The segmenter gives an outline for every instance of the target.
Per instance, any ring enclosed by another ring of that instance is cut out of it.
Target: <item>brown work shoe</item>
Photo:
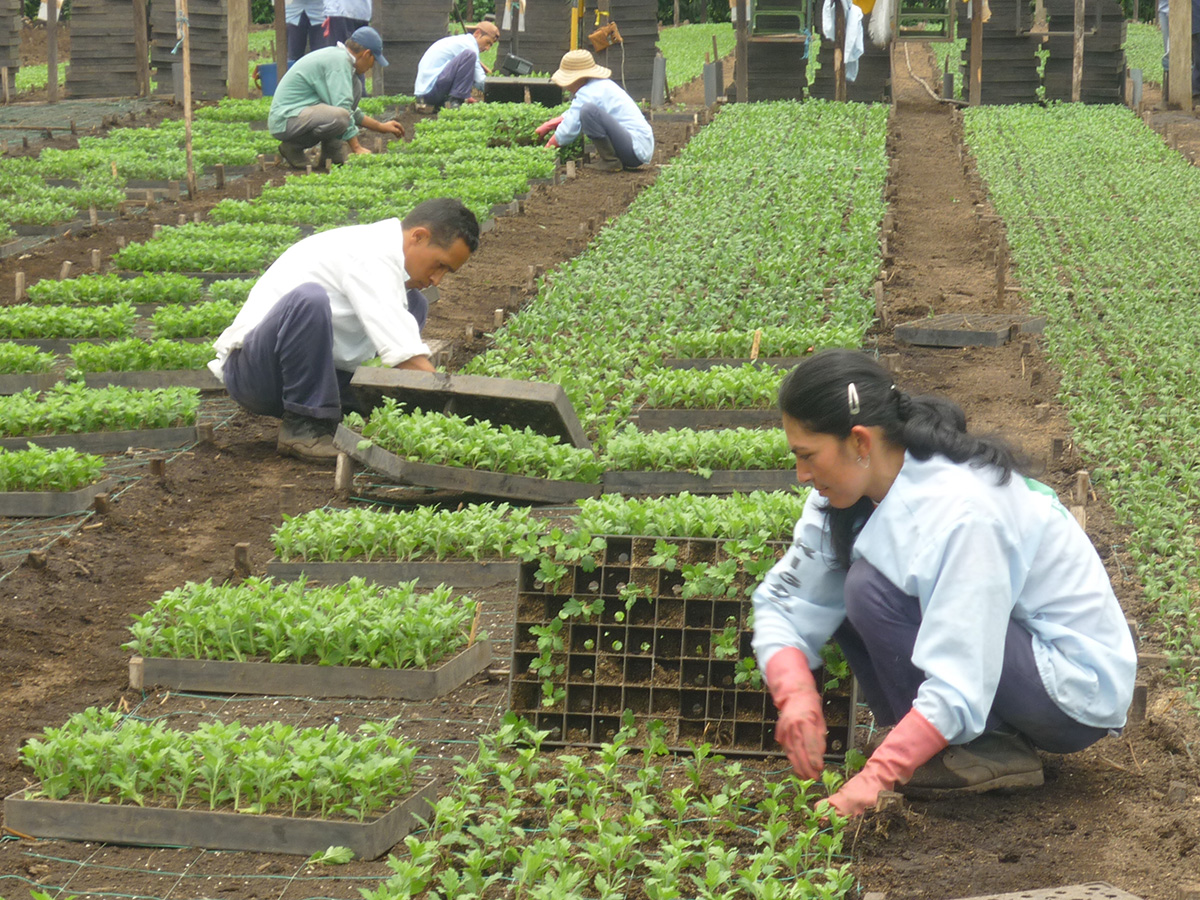
[[[1042,761],[1036,750],[1024,735],[1014,731],[995,730],[986,733],[966,744],[948,747],[916,771],[911,779],[897,789],[905,795],[918,798],[932,798],[952,792],[981,793],[995,789],[1033,787],[1043,785]]]
[[[333,445],[333,436],[337,426],[337,420],[318,419],[288,412],[284,414],[280,424],[277,440],[277,451],[280,455],[289,456],[308,462],[317,463],[329,463],[336,462],[339,452]]]
[[[322,142],[318,164],[318,168],[326,168],[326,160],[335,165],[340,165],[346,163],[350,152],[347,142],[339,139],[331,139]]]
[[[302,170],[306,168],[308,164],[308,160],[304,148],[297,144],[285,141],[280,143],[279,148],[279,154],[283,161],[292,168]]]

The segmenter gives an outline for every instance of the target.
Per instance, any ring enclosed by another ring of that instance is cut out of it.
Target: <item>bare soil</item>
[[[5,795],[26,784],[17,753],[24,739],[88,706],[123,703],[151,714],[181,702],[192,714],[270,715],[273,704],[256,698],[173,698],[127,689],[127,624],[163,592],[187,581],[236,579],[233,547],[247,543],[251,571],[260,572],[272,555],[269,537],[280,516],[282,487],[290,484],[293,511],[335,504],[331,472],[275,455],[275,421],[243,414],[227,401],[209,401],[205,413],[218,424],[214,441],[170,456],[162,479],[150,475],[146,452],[129,455],[122,489],[109,514],[8,535],[0,560],[0,789]],[[1047,784],[1040,790],[908,804],[862,820],[852,835],[852,859],[862,892],[880,892],[889,900],[939,900],[1105,881],[1146,900],[1175,900],[1200,871],[1200,776],[1198,719],[1162,671],[1147,666],[1140,677],[1148,687],[1147,713],[1124,732],[1076,755],[1046,757]],[[867,341],[892,364],[904,389],[947,393],[963,405],[974,428],[999,430],[1041,462],[1041,477],[1066,497],[1083,462],[1072,450],[1070,426],[1056,397],[1057,377],[1036,336],[996,349],[937,350],[897,345],[890,326],[935,312],[1025,312],[1026,298],[1015,290],[996,300],[995,227],[974,214],[973,185],[959,160],[960,133],[953,110],[934,101],[900,65],[890,145],[895,162],[889,193],[894,224],[881,311],[885,321]],[[7,896],[21,896],[23,884],[65,887],[69,895],[250,898],[355,897],[390,874],[380,860],[315,871],[293,856],[9,840],[0,844],[0,881]],[[620,214],[656,172],[603,175],[584,167],[577,179],[535,190],[521,215],[503,219],[463,270],[443,282],[442,299],[432,308],[427,334],[456,343],[453,367],[486,347],[495,309],[523,303],[529,266],[553,267],[567,258],[584,225]],[[506,706],[507,678],[479,677],[444,700],[428,704],[312,704],[309,720],[401,713],[428,757],[445,777],[454,754],[470,754],[475,736],[492,726]],[[145,238],[151,225],[210,208],[222,195],[207,192],[195,200],[168,204],[0,265],[0,299],[10,303],[14,271],[20,266],[33,278],[56,277],[63,259],[82,270],[93,246],[110,255],[118,237]],[[1101,496],[1086,504],[1086,526],[1149,653],[1156,639],[1125,553],[1126,531]],[[511,585],[479,592],[499,668],[507,667],[516,592]],[[660,146],[683,140],[683,126],[659,125]],[[932,66],[923,53],[912,53],[913,72],[932,79]],[[273,170],[247,179],[253,190],[283,175]],[[47,548],[46,565],[36,569],[25,554]],[[778,760],[752,764],[760,772],[779,771]],[[398,492],[399,502],[421,502],[422,493]],[[1053,438],[1065,440],[1061,458],[1049,453]],[[483,335],[467,341],[467,324]]]

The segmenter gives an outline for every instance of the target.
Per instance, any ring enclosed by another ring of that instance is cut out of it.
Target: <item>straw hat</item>
[[[555,84],[561,87],[566,87],[582,78],[608,78],[612,75],[610,69],[596,64],[592,53],[584,49],[571,50],[563,56],[558,70],[553,73],[550,80]]]

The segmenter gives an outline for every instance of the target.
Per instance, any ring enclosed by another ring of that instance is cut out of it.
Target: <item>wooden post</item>
[[[1190,0],[1169,0],[1169,69],[1171,74],[1168,87],[1169,93],[1168,102],[1169,108],[1192,111],[1191,82],[1192,61],[1191,56],[1192,8]]]
[[[56,0],[47,0],[47,20],[46,27],[48,78],[47,85],[47,99],[49,103],[56,103],[58,99],[58,71],[57,48],[58,10]]]
[[[748,0],[737,0],[735,82],[736,98],[738,102],[748,102],[748,78],[749,4]]]
[[[0,82],[2,82],[3,102],[6,106],[10,102],[9,69],[6,65],[5,67],[0,67]],[[6,152],[7,146],[4,147]]]
[[[846,77],[844,53],[846,32],[846,21],[845,8],[840,0],[834,0],[835,22],[835,33],[833,51],[835,88],[834,98],[836,102],[846,102]]]
[[[61,280],[66,279],[70,277],[73,265],[72,261],[68,260],[64,260],[61,264],[59,278]]]
[[[274,3],[275,60],[277,69],[277,79],[281,80],[288,66],[286,18],[286,3]]]
[[[339,453],[337,458],[335,472],[335,495],[344,501],[349,498],[353,484],[353,464],[348,454]]]
[[[1080,103],[1082,86],[1083,68],[1085,4],[1084,0],[1074,0],[1073,62],[1072,75],[1072,102]]]
[[[150,92],[150,74],[147,13],[146,0],[133,0],[134,47],[137,58],[137,80],[139,96],[148,96]]]
[[[983,20],[981,0],[971,0],[971,16],[969,78],[969,104],[974,107],[981,104]]]
[[[26,274],[22,271],[15,272],[15,288],[14,297],[16,302],[20,302],[24,299],[26,291]]]
[[[101,251],[98,249],[92,249],[90,252],[91,267],[94,272],[100,272],[101,264]]]
[[[674,0],[673,9],[673,25],[678,27],[680,23],[680,0]]]
[[[197,187],[194,160],[192,128],[193,121],[191,76],[190,29],[188,23],[188,0],[176,0],[177,20],[177,27],[182,43],[183,89],[184,95],[185,147],[186,169],[189,199],[194,199],[197,192]]]
[[[250,575],[249,552],[250,544],[246,542],[235,543],[234,550],[234,572],[238,575],[245,577]]]
[[[249,60],[248,51],[248,35],[250,11],[250,0],[229,0],[227,7],[227,95],[233,99],[246,99],[249,95],[247,72]]]

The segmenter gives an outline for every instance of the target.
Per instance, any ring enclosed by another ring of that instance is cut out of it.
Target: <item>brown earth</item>
[[[0,580],[0,790],[7,794],[26,783],[16,752],[25,738],[89,705],[124,702],[145,714],[217,711],[244,718],[283,714],[278,704],[256,698],[172,698],[128,690],[123,642],[131,616],[183,581],[234,578],[233,546],[247,543],[251,570],[260,573],[271,556],[269,537],[279,519],[282,485],[291,485],[294,510],[336,504],[329,472],[274,455],[275,421],[245,415],[227,402],[212,401],[205,412],[217,425],[215,441],[170,456],[163,479],[149,475],[146,452],[129,456],[121,492],[109,514],[6,535]],[[1200,820],[1197,718],[1165,674],[1147,666],[1148,707],[1145,717],[1084,753],[1046,759],[1047,785],[1038,791],[909,804],[862,820],[851,837],[852,857],[862,892],[880,892],[889,900],[938,900],[1105,881],[1146,900],[1174,900],[1198,874]],[[995,227],[975,218],[971,183],[959,160],[960,134],[953,111],[937,103],[897,65],[896,104],[889,143],[894,161],[890,198],[895,230],[889,241],[881,326],[867,339],[894,367],[905,390],[949,393],[964,406],[974,428],[1000,430],[1042,463],[1041,476],[1066,497],[1083,462],[1073,452],[1066,417],[1056,398],[1057,378],[1036,336],[998,349],[936,350],[896,345],[889,325],[942,312],[1024,312],[1026,299],[1016,290],[996,304]],[[383,862],[360,862],[316,872],[296,857],[10,840],[0,843],[0,889],[11,899],[30,883],[64,888],[71,895],[115,894],[160,897],[354,897],[390,874]],[[566,259],[587,220],[614,217],[654,178],[653,173],[601,175],[585,167],[577,179],[535,190],[520,216],[503,219],[463,270],[443,283],[442,300],[432,308],[428,333],[457,343],[456,365],[487,345],[487,337],[465,342],[465,327],[491,331],[494,310],[525,299],[528,266],[552,266]],[[504,679],[477,679],[440,703],[371,705],[370,714],[402,715],[440,773],[449,775],[444,758],[470,753],[474,736],[495,724],[507,701]],[[210,207],[218,195],[205,194],[196,200],[169,204],[0,266],[5,301],[19,265],[33,277],[56,277],[63,259],[84,267],[92,246],[111,254],[118,234],[139,240],[151,225]],[[1101,496],[1086,506],[1087,526],[1132,621],[1142,623],[1143,651],[1154,651],[1155,636],[1124,550],[1127,534]],[[506,667],[514,599],[511,585],[480,592],[498,667]],[[310,722],[359,713],[362,706],[348,701],[286,710]],[[659,145],[682,139],[682,125],[659,125]],[[926,54],[913,53],[910,60],[917,75],[933,76]],[[34,569],[24,554],[47,547],[47,565]],[[398,502],[420,502],[424,496],[415,489],[392,493]],[[750,765],[763,773],[780,771],[777,759]],[[1063,437],[1065,455],[1051,459],[1050,442]],[[253,189],[279,172],[249,178]]]

